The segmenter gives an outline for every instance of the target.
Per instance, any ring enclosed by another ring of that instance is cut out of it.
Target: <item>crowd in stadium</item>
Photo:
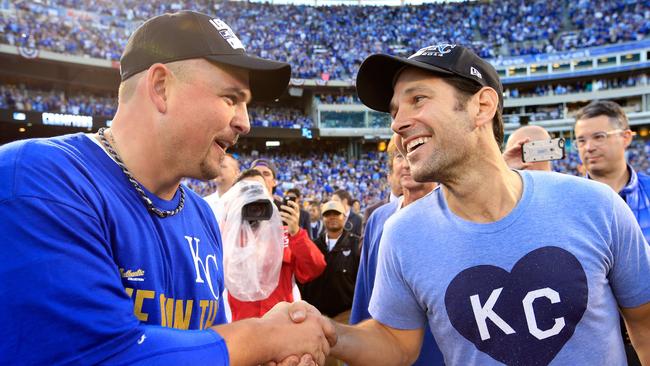
[[[553,52],[641,39],[650,34],[650,2],[608,1],[534,1],[506,0],[468,3],[461,7],[450,4],[439,3],[405,7],[359,6],[338,6],[318,7],[238,2],[194,2],[178,1],[170,3],[162,1],[145,2],[125,1],[118,5],[104,1],[76,0],[51,0],[46,2],[26,1],[13,4],[15,11],[0,12],[0,43],[113,60],[118,60],[130,33],[142,20],[156,14],[182,9],[192,9],[223,15],[251,53],[289,62],[293,68],[293,76],[299,78],[352,79],[362,60],[370,53],[409,54],[424,46],[441,42],[452,42],[471,46],[480,56],[485,58]]]
[[[115,114],[117,103],[115,95],[93,95],[87,91],[81,92],[67,93],[61,90],[32,88],[22,84],[17,85],[9,84],[0,84],[0,109],[6,109],[22,111],[65,113],[80,115],[111,117]],[[310,116],[298,109],[294,108],[276,106],[272,107],[258,106],[253,105],[249,110],[250,121],[252,126],[261,127],[294,128],[313,127],[313,122]]]
[[[315,95],[314,99],[317,103],[328,104],[362,104],[358,97],[354,94],[347,94],[319,94]]]
[[[64,113],[79,115],[99,116],[110,117],[115,114],[117,104],[115,95],[94,95],[86,91],[82,92],[66,93],[62,90],[29,88],[23,84],[18,85],[8,84],[0,84],[0,108],[21,111]]]
[[[283,128],[309,128],[313,127],[313,122],[311,116],[296,108],[292,108],[275,106],[271,107],[267,106],[253,106],[248,109],[251,126]]]
[[[648,80],[647,75],[643,74],[641,75],[615,78],[573,82],[569,84],[568,83],[550,84],[538,84],[532,89],[521,91],[517,88],[506,88],[504,91],[504,98],[520,98],[546,96],[571,94],[572,93],[591,92],[596,91],[648,85]]]
[[[297,154],[281,153],[269,155],[255,153],[235,156],[243,169],[248,168],[255,159],[262,158],[270,160],[276,165],[278,185],[275,192],[281,196],[287,189],[295,188],[299,189],[303,196],[303,202],[313,201],[326,202],[336,189],[345,189],[365,207],[375,202],[386,198],[389,192],[386,180],[387,167],[385,153],[367,153],[359,159],[349,159],[344,154],[322,153]],[[217,190],[214,182],[205,182],[189,179],[185,183],[203,197]]]

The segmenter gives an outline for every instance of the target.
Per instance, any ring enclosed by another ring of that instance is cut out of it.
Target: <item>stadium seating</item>
[[[642,39],[650,34],[650,3],[646,1],[610,0],[591,1],[501,0],[487,2],[441,3],[402,7],[374,6],[336,6],[320,7],[239,2],[180,1],[170,2],[159,0],[147,2],[127,1],[116,3],[103,0],[52,0],[47,2],[27,1],[17,2],[0,14],[0,43],[50,50],[57,52],[117,60],[131,31],[144,19],[157,14],[183,9],[193,9],[224,17],[253,54],[288,61],[293,67],[293,76],[297,78],[352,80],[360,63],[369,53],[382,52],[397,54],[409,54],[424,46],[440,42],[450,42],[468,45],[484,58],[554,52]]]

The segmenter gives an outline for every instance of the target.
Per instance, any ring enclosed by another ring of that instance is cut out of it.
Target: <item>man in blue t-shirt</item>
[[[273,362],[295,363],[299,354],[304,364],[323,361],[333,339],[331,324],[311,318],[294,325],[287,313],[296,307],[284,303],[271,310],[264,318],[225,324],[223,301],[222,243],[215,218],[205,200],[179,185],[182,176],[205,180],[215,178],[225,151],[250,129],[246,106],[251,99],[272,100],[285,91],[291,70],[288,64],[247,56],[240,41],[225,22],[199,13],[186,11],[152,18],[133,33],[121,59],[121,82],[118,99],[119,105],[110,129],[101,129],[98,134],[79,134],[14,142],[0,147],[0,273],[2,277],[0,315],[0,364],[190,364],[243,365]]]
[[[625,354],[619,328],[619,309],[628,325],[630,337],[643,363],[650,363],[650,250],[631,211],[611,189],[599,183],[554,173],[510,170],[506,164],[499,148],[503,142],[502,87],[495,69],[464,46],[441,44],[421,49],[409,58],[373,54],[363,62],[357,77],[357,91],[363,103],[373,109],[391,113],[397,146],[409,162],[411,174],[416,181],[438,181],[442,187],[394,214],[385,225],[379,249],[377,272],[369,310],[373,318],[355,326],[335,325],[339,340],[331,353],[351,365],[404,365],[415,362],[427,323],[448,365],[548,364],[611,365],[625,364]]]

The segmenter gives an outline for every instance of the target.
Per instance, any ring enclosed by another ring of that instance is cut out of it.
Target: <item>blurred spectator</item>
[[[310,214],[303,209],[303,205],[301,199],[301,194],[299,189],[295,188],[291,188],[285,192],[284,197],[288,197],[294,200],[298,205],[300,209],[299,226],[304,229],[309,231],[310,227]]]
[[[351,205],[353,201],[352,197],[349,192],[344,189],[338,189],[332,194],[331,200],[340,202],[345,210],[344,214],[346,219],[345,223],[344,228],[349,231],[360,237],[362,234],[363,229],[362,226],[362,217],[352,211]]]
[[[239,162],[230,154],[225,154],[220,165],[220,169],[217,176],[213,180],[217,187],[217,191],[204,197],[207,202],[212,205],[216,204],[216,201],[231,188],[239,176],[240,170]]]
[[[321,234],[324,230],[324,226],[321,217],[321,203],[317,201],[311,201],[309,205],[310,229],[308,230],[312,241],[316,240]]]
[[[304,300],[315,306],[320,312],[332,318],[336,321],[347,324],[350,316],[361,250],[360,238],[351,232],[344,230],[345,220],[345,209],[339,201],[329,201],[322,206],[322,215],[325,227],[325,231],[314,241],[316,245],[324,255],[327,264],[321,276],[303,285],[303,296]],[[325,364],[338,364],[331,361]]]
[[[368,219],[363,238],[362,249],[350,319],[350,324],[356,324],[372,317],[368,309],[371,296],[373,291],[377,269],[377,263],[379,247],[384,228],[385,222],[396,212],[426,195],[436,187],[435,183],[428,182],[424,183],[415,182],[410,174],[410,166],[402,154],[398,151],[393,137],[388,144],[387,151],[391,177],[395,177],[398,184],[391,183],[391,187],[399,187],[399,197],[383,205],[375,210]],[[418,366],[435,366],[444,364],[442,355],[427,324],[419,357],[413,365]]]

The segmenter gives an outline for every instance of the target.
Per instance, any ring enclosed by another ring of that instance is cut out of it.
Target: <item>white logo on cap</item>
[[[217,29],[219,33],[228,43],[233,49],[245,49],[242,43],[229,26],[224,22],[218,18],[210,19],[210,23]]]
[[[443,43],[438,45],[430,46],[426,47],[419,50],[414,54],[408,57],[410,59],[419,56],[434,56],[441,57],[451,52],[456,46],[456,44]]]
[[[481,74],[476,68],[472,67],[470,67],[470,74],[477,77],[482,79],[482,75]]]

